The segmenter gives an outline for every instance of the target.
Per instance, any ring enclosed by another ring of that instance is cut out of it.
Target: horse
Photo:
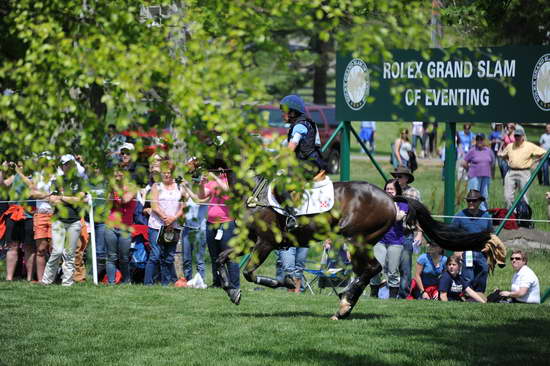
[[[429,239],[445,249],[458,251],[469,250],[481,250],[490,237],[489,232],[475,233],[468,233],[454,228],[450,225],[434,220],[427,208],[417,200],[401,196],[393,197],[378,187],[366,181],[334,182],[334,196],[335,206],[327,212],[309,216],[307,222],[289,232],[285,230],[286,216],[280,214],[267,204],[260,204],[248,209],[245,221],[249,231],[248,237],[254,244],[250,252],[251,258],[243,271],[244,278],[250,282],[272,288],[284,287],[294,289],[294,281],[288,276],[281,280],[264,276],[260,276],[255,273],[272,251],[293,246],[306,247],[323,228],[312,216],[323,216],[331,231],[335,232],[349,242],[355,248],[351,252],[351,264],[355,277],[339,295],[340,301],[337,311],[331,318],[335,320],[347,318],[350,314],[370,280],[382,270],[382,265],[373,257],[372,248],[394,224],[397,218],[396,202],[408,202],[409,211],[405,220],[407,224],[413,226],[417,223]],[[240,293],[236,296],[234,289],[230,291],[228,287],[226,264],[231,253],[241,255],[246,253],[235,253],[235,249],[229,249],[221,253],[217,261],[222,284],[232,301],[238,305],[240,301]],[[267,186],[258,195],[259,202],[266,202]],[[275,191],[275,196],[280,203],[284,200],[279,193]]]

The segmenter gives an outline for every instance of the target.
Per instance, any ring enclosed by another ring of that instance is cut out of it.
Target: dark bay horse
[[[272,278],[256,275],[255,272],[267,258],[271,251],[291,246],[306,246],[313,241],[318,241],[319,234],[327,234],[326,229],[327,225],[320,225],[310,217],[320,215],[324,216],[330,230],[345,238],[354,248],[351,252],[352,269],[356,277],[340,294],[340,305],[332,319],[343,319],[349,315],[372,277],[379,273],[382,267],[372,254],[372,248],[383,236],[396,221],[396,210],[395,201],[408,202],[409,210],[406,221],[412,225],[417,222],[428,238],[446,250],[480,250],[490,238],[489,233],[470,234],[456,229],[446,224],[434,220],[426,207],[416,200],[403,197],[392,197],[378,187],[366,182],[334,182],[335,207],[329,212],[310,216],[308,222],[300,225],[289,233],[285,232],[286,217],[275,212],[272,208],[265,205],[249,209],[248,214],[249,239],[255,243],[250,254],[251,258],[244,270],[244,276],[247,281],[273,288],[281,287],[294,288],[294,281],[287,277],[282,281]],[[221,254],[218,260],[222,272],[232,250],[231,249]],[[238,304],[241,297],[236,298],[230,294],[231,300]],[[260,201],[266,190],[259,194]],[[278,230],[273,230],[274,225]]]

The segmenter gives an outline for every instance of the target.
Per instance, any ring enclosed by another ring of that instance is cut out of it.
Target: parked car
[[[281,111],[278,105],[258,105],[258,116],[268,123],[269,127],[264,128],[259,132],[265,145],[270,143],[279,136],[286,136],[288,131],[288,125],[283,120]],[[338,126],[335,116],[335,107],[331,106],[306,104],[306,115],[315,122],[317,126],[321,141],[323,147]],[[327,149],[322,156],[327,160],[329,173],[334,174],[339,173],[340,163],[340,138],[338,134]]]
[[[169,126],[165,124],[164,128],[159,128],[163,125],[160,121],[158,114],[153,109],[147,109],[140,115],[147,120],[145,125],[132,124],[125,130],[119,132],[119,135],[123,136],[122,141],[136,144],[139,140],[143,147],[143,149],[138,152],[138,162],[142,163],[146,163],[149,157],[156,152],[163,151],[167,151],[169,147],[167,142],[170,138],[170,130]],[[107,119],[109,122],[109,114]]]

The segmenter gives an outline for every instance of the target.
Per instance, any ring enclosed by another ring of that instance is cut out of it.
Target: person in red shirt
[[[133,223],[133,217],[137,202],[135,199],[137,188],[132,186],[126,182],[123,170],[120,166],[114,173],[115,184],[110,197],[112,204],[111,211],[108,220],[110,224],[105,230],[105,238],[107,250],[107,255],[106,270],[109,284],[115,284],[116,270],[117,260],[119,269],[122,275],[122,283],[130,283],[129,263],[131,239],[129,228]]]

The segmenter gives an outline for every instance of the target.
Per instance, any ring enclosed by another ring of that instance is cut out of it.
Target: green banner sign
[[[370,64],[359,58],[354,58],[348,55],[337,55],[336,118],[341,121],[360,121],[364,120],[387,121],[427,121],[431,118],[439,122],[550,122],[550,47],[536,46],[512,46],[488,48],[444,50],[434,49],[421,51],[411,50],[392,50],[393,59]]]

